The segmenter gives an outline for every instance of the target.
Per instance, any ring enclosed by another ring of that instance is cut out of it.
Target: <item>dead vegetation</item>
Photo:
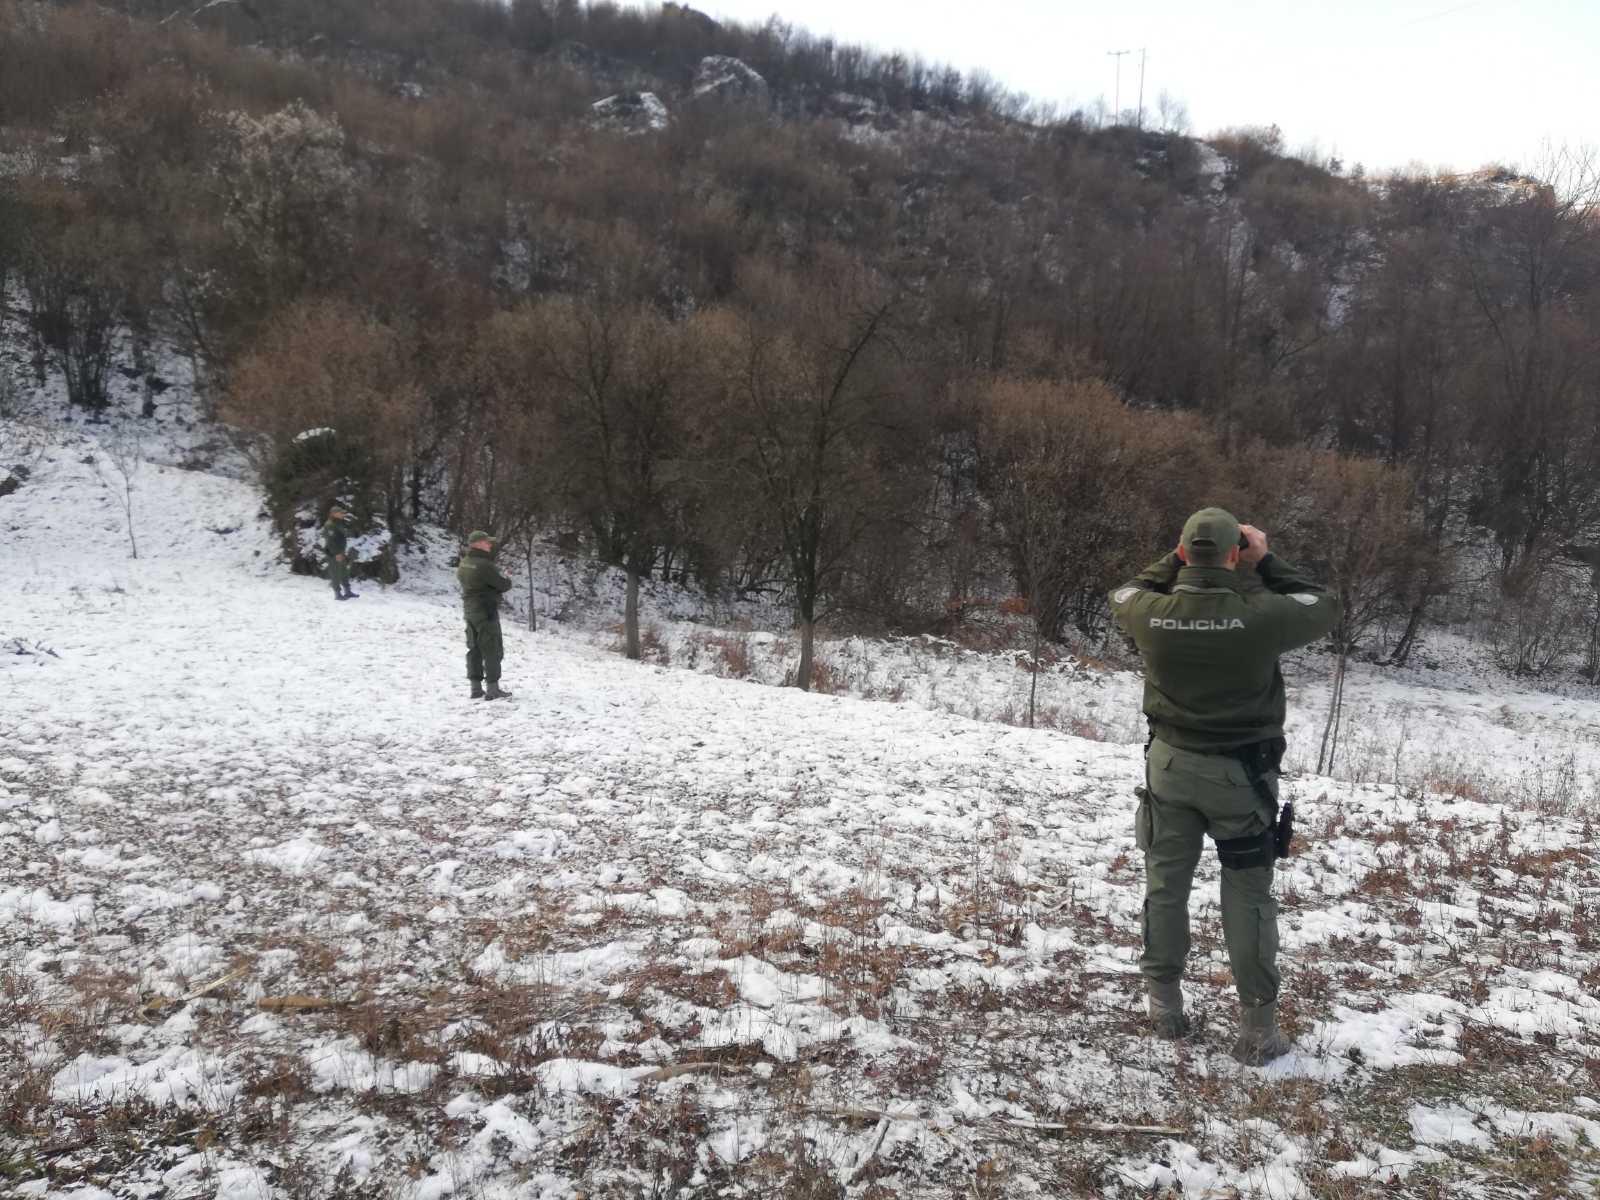
[[[592,1197],[730,1194],[844,1197],[1128,1194],[1158,1164],[1180,1143],[1238,1173],[1240,1196],[1263,1195],[1260,1173],[1288,1143],[1302,1156],[1307,1194],[1324,1198],[1453,1196],[1480,1184],[1535,1197],[1577,1195],[1596,1175],[1595,1149],[1557,1126],[1505,1132],[1493,1112],[1582,1113],[1600,1072],[1590,1041],[1560,1024],[1528,1028],[1515,1007],[1539,999],[1528,980],[1557,975],[1592,993],[1600,973],[1592,894],[1600,879],[1577,826],[1560,837],[1502,809],[1355,803],[1328,811],[1282,876],[1287,946],[1281,1020],[1319,1069],[1286,1079],[1218,1068],[1232,1029],[1231,987],[1214,906],[1197,900],[1189,991],[1198,1029],[1192,1041],[1166,1047],[1143,1037],[1136,980],[1107,966],[1137,953],[1136,870],[1070,858],[1039,825],[1039,798],[1019,795],[994,806],[973,837],[934,843],[926,869],[906,861],[907,834],[882,826],[855,839],[848,875],[823,888],[796,875],[721,883],[683,873],[682,862],[641,848],[637,889],[671,888],[680,901],[640,904],[644,892],[618,887],[604,897],[552,875],[518,894],[503,914],[461,916],[441,939],[427,929],[432,896],[361,908],[367,931],[354,939],[335,932],[353,912],[294,876],[252,874],[261,913],[327,913],[296,928],[246,916],[222,961],[153,975],[129,970],[121,932],[33,928],[0,973],[0,1050],[21,1067],[0,1075],[0,1181],[131,1186],[193,1161],[212,1183],[245,1163],[285,1197],[374,1197],[455,1171],[465,1192],[502,1173],[555,1172]],[[159,1104],[135,1087],[78,1095],[58,1084],[70,1064],[134,1057],[141,1042],[195,1055],[195,1087]],[[1441,1156],[1399,1177],[1376,1167],[1379,1152],[1415,1152],[1414,1106],[1465,1106],[1492,1138],[1440,1144]],[[370,1170],[330,1155],[328,1131],[369,1123]],[[1335,1040],[1335,1029],[1362,1020],[1397,1022],[1394,1044]],[[744,846],[747,860],[802,848],[793,834],[771,824]],[[1350,918],[1315,940],[1294,935],[1299,915],[1338,912]],[[489,1109],[546,1132],[527,1145],[485,1123]],[[603,952],[628,965],[612,971],[573,965]],[[415,823],[425,845],[438,816],[426,812]]]

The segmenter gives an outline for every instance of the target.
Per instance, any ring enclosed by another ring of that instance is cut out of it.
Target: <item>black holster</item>
[[[1281,763],[1287,748],[1286,739],[1279,737],[1238,748],[1228,753],[1241,763],[1254,790],[1270,811],[1275,811],[1277,815],[1271,832],[1274,856],[1280,859],[1289,857],[1292,845],[1294,812],[1292,802],[1284,802],[1280,807],[1265,779],[1266,772],[1281,774]]]

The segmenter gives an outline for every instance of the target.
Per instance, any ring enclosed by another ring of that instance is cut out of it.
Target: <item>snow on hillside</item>
[[[1141,772],[1132,676],[1075,669],[1052,673],[1049,697],[1096,739],[994,723],[995,708],[1018,701],[1015,665],[949,647],[835,643],[826,649],[841,681],[899,702],[815,694],[623,660],[587,633],[507,631],[509,704],[467,701],[459,624],[443,562],[339,605],[322,582],[285,575],[247,484],[151,462],[138,474],[136,562],[96,447],[79,434],[0,504],[0,700],[0,1112],[0,1175],[17,1195],[250,1197],[1568,1195],[1600,1181],[1599,872],[1590,849],[1596,706],[1591,695],[1476,694],[1468,680],[1357,680],[1361,782],[1302,778],[1303,846],[1281,876],[1285,1022],[1297,1050],[1261,1071],[1228,1059],[1234,1012],[1209,853],[1198,881],[1189,993],[1200,1031],[1178,1046],[1147,1040],[1137,1019],[1140,886],[1129,795]],[[1315,659],[1296,665],[1302,765],[1322,696]],[[680,662],[692,631],[667,623],[661,638]],[[1569,764],[1547,793],[1531,783],[1549,762]]]

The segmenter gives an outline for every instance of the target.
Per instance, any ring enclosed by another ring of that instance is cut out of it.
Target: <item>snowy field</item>
[[[1189,992],[1199,1032],[1176,1046],[1142,1037],[1136,964],[1141,889],[1130,819],[1141,744],[1134,676],[1064,663],[1040,682],[1052,728],[1019,729],[1028,679],[1012,660],[927,641],[825,643],[837,695],[808,695],[723,674],[782,679],[782,635],[657,621],[655,665],[625,662],[598,623],[533,634],[507,623],[506,705],[467,701],[458,613],[442,561],[348,604],[277,566],[254,489],[233,479],[148,462],[136,477],[137,562],[98,447],[70,434],[0,510],[0,1194],[62,1197],[971,1197],[1483,1197],[1592,1195],[1600,1175],[1600,873],[1592,850],[1600,709],[1592,690],[1519,691],[1463,669],[1464,652],[1400,678],[1358,673],[1349,686],[1356,721],[1340,778],[1298,777],[1302,841],[1280,877],[1286,1024],[1297,1050],[1263,1070],[1227,1057],[1235,1015],[1208,854],[1198,881]],[[1327,696],[1315,656],[1293,664],[1296,766],[1312,761]]]

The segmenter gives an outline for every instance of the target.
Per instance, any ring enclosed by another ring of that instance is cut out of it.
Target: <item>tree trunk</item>
[[[131,345],[135,368],[138,372],[142,396],[140,416],[144,418],[153,418],[156,414],[156,405],[151,380],[152,366],[149,360],[146,334],[137,326],[132,334]]]
[[[1389,659],[1389,666],[1405,666],[1416,643],[1417,636],[1420,631],[1421,622],[1427,606],[1427,599],[1421,599],[1413,606],[1408,615],[1407,624]]]
[[[1600,682],[1600,588],[1596,590],[1597,602],[1595,616],[1591,621],[1588,642],[1586,669],[1591,685]]]
[[[534,564],[534,540],[531,535],[525,543],[526,557],[526,567],[528,586],[528,609],[527,626],[530,631],[536,631],[537,627],[535,594],[534,585],[535,581]]]
[[[636,660],[641,659],[641,651],[639,625],[639,604],[640,572],[637,566],[630,562],[626,569],[627,575],[625,610],[625,628],[626,654],[629,659]]]
[[[1317,767],[1317,774],[1331,774],[1334,768],[1342,716],[1343,693],[1348,655],[1347,650],[1341,643],[1331,690],[1329,711],[1322,736]]]
[[[1030,729],[1035,728],[1037,687],[1039,671],[1039,658],[1041,638],[1036,624],[1032,656],[1028,716],[1028,725]]]
[[[815,621],[802,616],[798,622],[801,639],[800,658],[796,681],[796,686],[805,692],[811,690],[814,667],[814,643]]]

